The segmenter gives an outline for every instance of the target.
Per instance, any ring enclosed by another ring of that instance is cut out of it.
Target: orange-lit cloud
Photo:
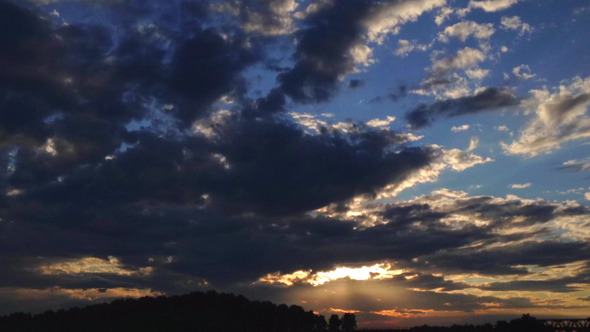
[[[78,259],[72,259],[54,263],[39,266],[39,271],[45,275],[57,275],[64,274],[68,275],[81,274],[113,274],[123,276],[146,275],[150,275],[153,271],[153,267],[143,267],[136,270],[132,270],[124,267],[124,265],[115,257],[109,255],[108,259],[104,259],[93,257],[86,257]]]
[[[39,289],[17,288],[0,288],[0,295],[7,296],[20,300],[43,300],[56,297],[67,297],[72,299],[92,301],[120,298],[138,298],[148,296],[156,296],[165,295],[165,293],[160,292],[149,289],[127,288],[118,287],[114,288],[71,289],[58,287],[50,287],[52,288]]]

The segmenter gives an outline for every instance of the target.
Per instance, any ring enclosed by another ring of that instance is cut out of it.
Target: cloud
[[[263,3],[256,3],[252,1],[247,1],[240,3],[240,11],[236,14],[246,16],[243,28],[246,32],[272,36],[290,34],[296,30],[293,18],[293,15],[299,4],[294,0],[276,0]]]
[[[40,266],[39,269],[42,275],[64,274],[68,275],[77,274],[113,274],[117,275],[130,276],[138,274],[145,275],[149,275],[153,269],[149,267],[141,268],[136,271],[126,269],[116,257],[111,256],[106,260],[93,257],[89,257],[61,262],[56,262],[49,264]]]
[[[585,199],[590,201],[590,192],[586,193],[585,193],[584,197]]]
[[[378,42],[382,42],[384,37],[390,34],[397,34],[401,25],[407,22],[411,22],[416,21],[419,16],[426,12],[442,6],[446,4],[446,0],[421,0],[409,1],[404,1],[383,3],[365,19],[364,23],[368,31],[369,40]]]
[[[524,184],[513,184],[509,186],[513,189],[523,189],[531,187],[532,184],[530,183],[526,183]]]
[[[480,1],[470,0],[469,4],[467,8],[461,11],[463,15],[473,9],[481,9],[487,12],[494,12],[503,10],[508,8],[519,2],[519,0],[484,0]]]
[[[421,89],[412,91],[415,93],[422,94],[434,94],[440,97],[445,96],[448,98],[457,98],[470,94],[469,82],[464,76],[459,75],[462,72],[472,79],[481,79],[488,75],[488,71],[480,69],[478,65],[486,59],[485,53],[480,50],[468,47],[458,50],[456,54],[438,59],[433,58],[431,67],[427,69],[428,73],[427,77],[421,82]]]
[[[470,143],[468,148],[467,151],[470,152],[474,150],[478,147],[480,141],[478,137],[473,137],[470,139]]]
[[[413,171],[405,180],[398,183],[391,183],[376,191],[375,195],[376,199],[390,199],[396,197],[405,190],[414,187],[418,184],[435,182],[439,177],[443,171],[451,169],[457,173],[476,166],[495,161],[491,158],[486,158],[470,153],[470,151],[464,151],[457,149],[442,149],[436,146],[431,147],[438,152],[436,158],[432,159],[430,163],[420,168]],[[325,213],[330,217],[337,217],[346,220],[355,220],[357,217],[367,224],[375,224],[379,218],[375,219],[372,215],[364,216],[368,211],[363,207],[372,200],[362,195],[353,198],[346,203],[351,211],[344,210],[340,212],[341,204],[332,204],[326,207],[316,210],[316,212]]]
[[[459,132],[469,130],[470,126],[466,124],[459,126],[453,126],[451,129],[451,131],[455,132]]]
[[[560,168],[575,171],[585,171],[590,170],[590,162],[586,161],[569,160],[569,161],[564,162],[562,167]]]
[[[527,65],[520,65],[518,66],[513,68],[512,72],[516,78],[527,80],[532,78],[536,76],[536,74],[532,74],[529,66]]]
[[[438,12],[438,13],[435,18],[435,22],[438,26],[439,25],[443,24],[446,19],[454,12],[454,9],[450,7],[442,7]]]
[[[369,43],[380,43],[386,36],[397,32],[401,25],[409,21],[414,21],[425,12],[444,4],[446,0],[420,0],[382,3],[377,1],[351,2],[330,2],[316,8],[305,17],[302,23],[306,27],[297,32],[298,43],[294,56],[295,64],[292,68],[279,74],[278,79],[281,91],[297,102],[306,103],[324,102],[330,99],[345,76],[373,63],[372,55],[373,51]]]
[[[531,157],[552,152],[560,148],[563,143],[590,137],[590,119],[587,113],[590,102],[590,78],[583,79],[576,76],[568,85],[562,85],[552,92],[547,89],[531,91],[532,96],[522,105],[533,117],[521,131],[519,139],[509,144],[502,143],[503,148],[507,154],[527,155]]]
[[[165,7],[154,1],[135,1],[93,2],[113,24],[80,21],[61,24],[67,15],[40,17],[45,7],[1,0],[0,21],[10,33],[0,35],[0,169],[0,274],[1,312],[46,309],[123,297],[183,293],[202,288],[219,288],[291,303],[304,299],[328,310],[327,301],[343,300],[338,308],[353,308],[341,291],[327,299],[324,293],[350,286],[351,293],[372,295],[365,298],[351,297],[359,306],[359,315],[419,315],[427,312],[462,313],[494,305],[503,309],[550,306],[534,297],[499,294],[503,289],[552,290],[565,293],[588,281],[583,274],[590,236],[588,208],[571,201],[561,203],[512,197],[471,196],[465,192],[441,189],[408,200],[400,192],[428,188],[446,172],[452,176],[494,160],[474,153],[480,140],[473,136],[464,150],[420,143],[421,135],[391,130],[394,115],[368,116],[365,121],[342,120],[303,105],[293,112],[293,103],[320,103],[331,99],[340,87],[359,87],[363,81],[346,77],[373,64],[376,46],[430,10],[447,17],[446,1],[320,1],[300,9],[302,3],[290,0],[217,2],[220,6],[178,0]],[[579,112],[538,114],[570,129],[584,123],[578,107],[587,106],[583,79],[556,91],[538,94],[521,104],[510,89],[488,88],[472,93],[468,84],[463,95],[423,105],[408,113],[408,121],[415,129],[444,118],[524,104],[533,118],[542,105]],[[452,84],[484,79],[491,72],[478,66],[487,59],[487,50],[463,47],[456,53],[433,56],[426,83],[444,90]],[[448,30],[448,38],[486,40],[492,26],[468,22]],[[247,75],[260,69],[275,81],[259,92]],[[399,55],[431,46],[399,39]],[[406,94],[406,84],[383,96],[397,101]],[[377,304],[385,289],[401,294]],[[584,160],[563,164],[573,170],[584,170]],[[274,58],[286,48],[294,57]],[[573,283],[560,287],[555,280]],[[533,75],[523,68],[517,73]]]
[[[393,53],[397,56],[404,57],[406,56],[413,51],[416,50],[424,51],[428,49],[430,47],[427,45],[423,45],[419,44],[415,41],[411,41],[402,39],[398,39],[398,48]]]
[[[512,30],[519,30],[519,36],[521,36],[527,33],[532,33],[533,29],[530,25],[521,21],[520,17],[516,16],[511,17],[503,16],[501,19],[501,25],[503,29]]]
[[[479,24],[473,21],[463,21],[447,27],[438,35],[438,39],[444,42],[448,42],[450,37],[456,38],[463,42],[464,42],[471,36],[479,40],[484,40],[488,39],[492,36],[495,31],[492,23],[484,24]]]
[[[509,131],[509,128],[505,125],[501,125],[494,128],[495,129],[500,132],[505,132]]]
[[[420,128],[431,124],[436,119],[442,116],[449,117],[453,117],[477,113],[485,111],[491,111],[518,104],[518,100],[510,90],[503,88],[487,88],[472,96],[464,97],[454,99],[450,99],[439,101],[429,105],[422,105],[407,113],[406,118],[409,125],[414,128]]]

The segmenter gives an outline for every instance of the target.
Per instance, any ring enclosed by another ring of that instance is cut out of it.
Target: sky
[[[0,0],[0,315],[17,311],[35,312],[108,301],[121,297],[170,295],[209,290],[238,293],[252,299],[299,305],[325,315],[355,312],[360,327],[387,327],[493,321],[521,316],[586,318],[590,310],[590,81],[590,2],[582,0],[209,0]]]

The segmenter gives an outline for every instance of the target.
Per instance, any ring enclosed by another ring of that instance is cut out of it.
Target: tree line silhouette
[[[356,316],[351,313],[345,313],[341,318],[334,314],[326,321],[325,317],[295,305],[288,306],[284,304],[277,305],[267,301],[251,301],[242,296],[210,291],[206,293],[199,292],[178,296],[145,297],[138,299],[121,299],[112,302],[92,305],[81,308],[76,307],[54,311],[50,310],[40,314],[16,313],[0,317],[0,332],[8,331],[13,332],[29,331],[66,332],[122,331],[129,332],[137,331],[148,332],[293,332],[351,332],[357,329]],[[499,321],[494,325],[488,323],[481,325],[454,325],[445,327],[424,325],[402,330],[377,330],[383,332],[411,331],[411,332],[551,332],[552,328],[545,326],[543,322],[525,313],[521,318],[508,321]]]
[[[538,320],[528,314],[524,314],[522,317],[508,321],[497,321],[496,324],[487,323],[479,325],[468,324],[462,325],[455,324],[451,326],[431,326],[425,325],[412,327],[408,329],[378,330],[367,330],[363,332],[448,332],[554,332],[554,329],[545,325],[542,320]]]
[[[319,332],[352,331],[356,329],[356,318],[354,314],[347,313],[340,318],[336,315],[331,316],[328,324],[324,317],[295,305],[288,306],[284,304],[277,305],[267,301],[251,301],[240,295],[227,294],[211,291],[206,293],[198,292],[180,296],[114,300],[114,302],[92,305],[81,308],[77,307],[55,311],[50,310],[40,314],[15,313],[0,317],[0,331],[47,331],[74,332],[113,331],[172,332],[176,331],[237,332]]]

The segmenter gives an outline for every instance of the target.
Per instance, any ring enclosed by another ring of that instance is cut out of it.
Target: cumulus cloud
[[[446,19],[454,12],[454,9],[450,7],[442,7],[438,12],[438,13],[435,18],[435,22],[438,26],[439,25],[443,24]]]
[[[398,47],[394,52],[395,55],[402,57],[406,56],[413,51],[416,50],[424,51],[428,49],[428,45],[425,45],[419,44],[415,41],[412,41],[401,39],[399,40],[398,41]]]
[[[373,63],[373,49],[369,43],[381,43],[388,35],[397,33],[403,24],[415,20],[425,12],[444,4],[446,0],[419,0],[421,1],[381,2],[375,1],[353,2],[327,2],[311,11],[303,19],[304,28],[297,32],[298,43],[295,53],[295,66],[279,75],[280,91],[294,100],[301,103],[324,102],[330,99],[340,83],[348,74],[359,71]]]
[[[486,60],[486,55],[483,51],[469,47],[458,50],[456,54],[440,58],[433,57],[432,63],[431,67],[427,69],[428,75],[421,83],[421,88],[413,91],[414,93],[423,94],[434,94],[440,98],[457,98],[469,95],[471,91],[468,80],[465,75],[470,78],[479,80],[488,75],[488,71],[479,68],[479,64]]]
[[[572,141],[590,137],[590,119],[587,114],[590,103],[590,78],[583,79],[578,77],[571,81],[569,85],[562,85],[552,91],[547,89],[531,91],[532,97],[525,101],[522,105],[533,117],[521,131],[519,138],[511,143],[501,143],[507,154],[527,155],[531,157],[552,152],[560,148],[562,144]]]
[[[438,37],[439,41],[448,42],[450,37],[456,38],[463,42],[464,42],[471,36],[479,40],[483,40],[488,39],[493,35],[495,31],[492,23],[484,24],[480,24],[476,22],[472,21],[463,21],[447,27],[440,33]]]
[[[418,0],[414,1],[385,2],[363,21],[368,31],[368,36],[371,41],[382,42],[385,37],[390,34],[397,34],[401,25],[409,21],[416,21],[419,16],[426,12],[442,6],[446,4],[446,0]]]
[[[494,12],[503,10],[509,8],[520,1],[518,0],[484,0],[478,1],[474,0],[470,0],[468,7],[459,11],[460,15],[464,15],[473,9],[479,9],[483,10],[487,12]]]
[[[516,16],[511,17],[503,16],[501,19],[501,25],[503,29],[520,31],[519,32],[520,37],[521,36],[527,33],[531,33],[533,29],[530,25],[521,21],[520,17]]]

